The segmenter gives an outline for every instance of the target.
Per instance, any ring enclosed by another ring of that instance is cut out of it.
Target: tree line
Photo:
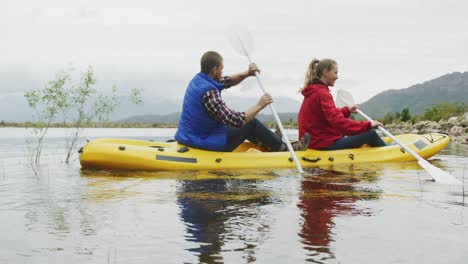
[[[434,106],[425,110],[424,114],[420,115],[410,115],[410,108],[408,107],[403,108],[401,112],[389,113],[386,114],[381,121],[385,124],[392,123],[407,122],[409,121],[414,124],[416,122],[425,120],[438,122],[442,119],[446,120],[451,117],[463,115],[466,112],[468,112],[468,106],[464,103],[453,103],[441,102]]]

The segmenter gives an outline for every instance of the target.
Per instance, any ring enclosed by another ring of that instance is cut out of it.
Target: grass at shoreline
[[[87,128],[176,128],[178,124],[158,124],[136,123],[95,123],[91,124],[83,125],[80,127]],[[28,122],[0,122],[0,127],[14,127],[35,128],[44,127],[45,124],[36,123]],[[50,125],[51,128],[76,128],[76,125],[72,123],[55,123]]]
[[[152,124],[144,123],[118,123],[108,122],[106,123],[96,123],[84,125],[80,127],[87,128],[177,128],[177,123],[156,123]],[[46,126],[44,125],[46,124],[27,122],[0,122],[0,127],[12,127],[37,128]],[[74,128],[77,126],[72,123],[54,123],[49,127],[54,128]],[[283,123],[284,128],[289,129],[297,129],[297,124],[288,122]],[[265,125],[270,128],[275,128],[277,124],[270,122],[264,122]]]

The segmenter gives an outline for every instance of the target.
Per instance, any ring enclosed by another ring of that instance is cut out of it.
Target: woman
[[[308,68],[303,86],[300,91],[304,97],[299,113],[298,119],[299,133],[300,138],[306,133],[310,134],[310,139],[309,148],[324,150],[335,150],[342,149],[357,148],[365,144],[375,147],[387,146],[386,144],[380,137],[373,128],[382,127],[382,123],[375,121],[356,121],[349,119],[350,114],[356,112],[357,106],[338,108],[335,105],[329,87],[334,86],[335,82],[338,78],[338,65],[334,60],[328,59],[319,60],[313,59]]]

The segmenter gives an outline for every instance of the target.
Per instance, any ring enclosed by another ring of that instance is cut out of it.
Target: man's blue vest
[[[200,72],[192,79],[187,88],[184,98],[182,113],[178,126],[178,129],[175,135],[175,139],[182,144],[197,148],[220,151],[224,151],[226,146],[226,138],[227,126],[221,122],[217,121],[207,113],[203,105],[203,96],[207,91],[215,89],[221,92],[223,86],[204,73]]]

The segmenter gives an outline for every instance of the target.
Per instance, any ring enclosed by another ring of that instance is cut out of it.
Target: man
[[[182,113],[175,138],[179,143],[196,148],[218,151],[231,152],[246,139],[268,151],[287,151],[286,145],[279,136],[274,133],[254,117],[268,105],[273,102],[271,95],[267,94],[263,95],[255,105],[243,112],[234,111],[227,106],[221,97],[222,90],[238,84],[248,77],[253,76],[259,71],[255,64],[250,64],[246,71],[234,75],[222,77],[223,69],[223,58],[218,52],[208,51],[201,57],[201,72],[195,75],[188,85],[184,98]],[[310,137],[307,133],[301,141],[294,144],[295,150],[306,150]]]

